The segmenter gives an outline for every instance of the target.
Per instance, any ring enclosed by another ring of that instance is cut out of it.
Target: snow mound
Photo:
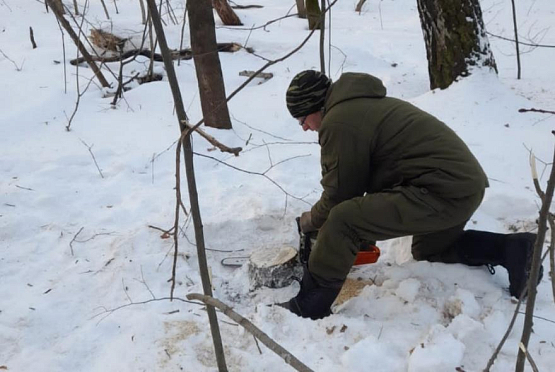
[[[452,371],[461,365],[465,349],[465,345],[453,337],[453,335],[440,325],[434,325],[431,329],[425,340],[420,343],[413,351],[409,359],[408,366],[408,372]]]
[[[456,317],[461,314],[465,314],[472,318],[477,318],[480,314],[481,308],[477,301],[472,293],[466,290],[460,288],[456,290],[455,294],[448,299],[445,304],[445,312],[451,319]]]

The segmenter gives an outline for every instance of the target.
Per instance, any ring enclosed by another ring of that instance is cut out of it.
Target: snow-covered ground
[[[62,37],[54,17],[39,0],[0,0],[0,285],[0,371],[216,371],[206,311],[200,305],[168,300],[137,303],[169,296],[173,242],[151,226],[168,229],[173,225],[175,205],[175,142],[179,133],[167,80],[133,87],[114,108],[95,83],[83,94],[69,133],[66,128],[77,98],[76,69],[67,63],[67,85],[64,81]],[[270,304],[288,299],[298,291],[297,283],[287,288],[250,290],[246,268],[232,269],[221,266],[221,259],[298,242],[294,219],[319,198],[319,151],[316,134],[302,132],[285,108],[284,93],[292,77],[301,70],[319,67],[317,34],[296,55],[268,69],[275,77],[261,85],[252,83],[229,103],[234,125],[231,131],[206,130],[228,146],[245,148],[238,158],[221,153],[201,138],[193,135],[195,151],[251,172],[264,173],[283,188],[289,196],[264,177],[237,171],[209,157],[194,157],[206,241],[216,297],[229,304],[315,371],[456,371],[482,371],[506,329],[515,307],[506,289],[509,279],[502,268],[492,277],[485,268],[417,262],[410,257],[410,237],[379,243],[383,253],[378,263],[353,270],[350,278],[376,281],[357,297],[335,308],[336,314],[320,321],[302,319]],[[471,221],[472,228],[502,232],[535,229],[539,200],[530,181],[529,150],[548,164],[553,156],[555,119],[553,115],[517,112],[521,108],[555,109],[554,49],[522,47],[522,79],[517,81],[514,43],[490,37],[500,75],[481,70],[443,91],[429,91],[425,50],[415,0],[368,1],[360,14],[354,12],[356,1],[338,1],[332,12],[331,77],[335,79],[344,71],[364,71],[382,78],[390,95],[408,100],[445,121],[466,141],[487,172],[491,184],[483,203]],[[275,60],[295,48],[308,34],[306,21],[293,17],[250,31],[251,27],[285,15],[295,2],[240,0],[238,4],[261,4],[265,8],[236,11],[246,26],[236,29],[223,27],[217,18],[218,42],[247,43],[258,55]],[[229,371],[286,371],[292,369],[263,345],[260,352],[253,337],[220,313],[220,323]],[[539,288],[535,325],[529,349],[541,372],[552,370],[555,362],[555,306],[546,274]],[[537,43],[555,45],[555,3],[551,0],[518,0],[519,33]],[[102,27],[125,37],[138,37],[143,29],[137,0],[118,0],[119,15],[115,12],[113,0],[106,0],[112,21],[107,21],[99,1],[90,2],[85,28]],[[178,261],[176,297],[201,290],[195,246],[182,237]],[[266,61],[244,51],[220,56],[228,94],[245,80],[237,73],[260,68]],[[482,7],[488,32],[513,38],[510,1],[483,0]],[[193,61],[184,61],[176,68],[187,112],[194,123],[201,115]],[[514,366],[523,320],[521,315],[492,371],[510,371]],[[165,14],[167,37],[172,48],[179,45],[181,25],[173,25]],[[149,63],[142,57],[124,68],[127,76],[144,71]],[[93,73],[82,65],[78,71],[82,93]],[[76,49],[65,35],[66,60],[76,57]],[[537,162],[544,187],[550,166]],[[183,14],[183,0],[171,1],[180,20]],[[38,47],[32,50],[28,29],[32,26]],[[190,241],[195,240],[190,222],[183,227]],[[96,169],[89,146],[103,174]],[[118,63],[108,64],[117,73]]]

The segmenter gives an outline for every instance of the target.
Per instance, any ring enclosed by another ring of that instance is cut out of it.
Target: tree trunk
[[[187,2],[188,9],[191,44],[199,88],[202,110],[206,126],[222,129],[232,129],[226,98],[225,90],[216,41],[214,17],[210,0],[197,0]]]
[[[306,10],[309,24],[309,28],[310,30],[319,29],[321,28],[320,21],[320,16],[321,12],[319,7],[318,0],[306,0]]]
[[[307,17],[306,9],[304,0],[296,0],[297,9],[298,17],[301,18],[306,19]]]
[[[459,1],[445,0],[417,0],[418,8],[426,46],[431,89],[439,88],[444,89],[459,77],[469,76],[471,66],[487,66],[498,72],[485,30],[479,0],[463,0]]]
[[[222,21],[225,25],[238,26],[242,25],[240,18],[236,14],[229,4],[227,0],[212,0],[212,4],[218,15]]]

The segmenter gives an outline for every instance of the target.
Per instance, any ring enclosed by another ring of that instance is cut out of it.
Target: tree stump
[[[293,247],[285,246],[286,247],[263,249],[257,251],[251,255],[248,264],[248,273],[252,288],[255,289],[264,286],[272,288],[279,288],[287,286],[291,284],[294,276],[302,277],[302,268],[299,263],[297,257],[297,251]]]

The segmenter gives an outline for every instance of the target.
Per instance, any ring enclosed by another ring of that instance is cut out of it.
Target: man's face
[[[303,117],[298,118],[299,123],[304,131],[310,130],[313,131],[318,131],[320,128],[322,121],[322,114],[321,110]]]

